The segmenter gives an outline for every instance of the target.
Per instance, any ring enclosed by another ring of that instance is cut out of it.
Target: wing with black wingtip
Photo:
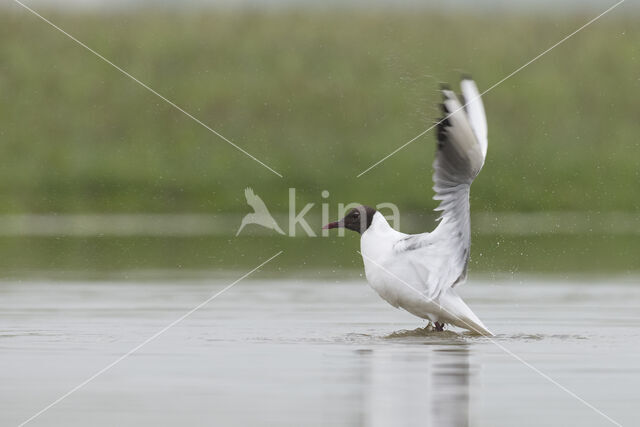
[[[432,232],[407,237],[398,243],[396,249],[414,258],[413,265],[418,269],[424,269],[425,284],[430,295],[438,294],[447,287],[452,287],[466,279],[467,268],[471,241],[469,193],[471,184],[482,168],[487,150],[487,128],[483,105],[475,83],[469,79],[464,79],[461,84],[463,95],[466,105],[462,104],[454,92],[446,87],[442,88],[443,101],[441,106],[443,116],[437,123],[437,151],[433,165],[434,199],[441,201],[436,211],[441,211],[438,227]]]

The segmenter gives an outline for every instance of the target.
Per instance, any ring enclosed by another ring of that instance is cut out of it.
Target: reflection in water
[[[363,350],[359,351],[361,372],[361,402],[362,426],[419,426],[457,427],[469,425],[469,349],[465,344],[452,346],[424,346],[418,349],[414,347],[409,351],[405,348]]]

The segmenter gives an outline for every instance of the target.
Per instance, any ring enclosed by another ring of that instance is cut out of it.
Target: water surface
[[[558,282],[532,280],[467,283],[462,291],[470,306],[497,335],[493,341],[456,330],[434,333],[423,331],[424,322],[383,303],[363,281],[344,282],[246,279],[34,420],[31,425],[93,425],[102,426],[177,425],[500,426],[557,425],[604,426],[612,423],[506,352],[511,352],[623,425],[634,425],[640,393],[640,289],[636,283]],[[122,282],[34,282],[8,281],[0,284],[0,426],[18,424],[233,281],[224,279]]]

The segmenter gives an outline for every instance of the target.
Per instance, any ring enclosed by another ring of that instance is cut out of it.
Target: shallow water
[[[492,340],[456,330],[426,332],[422,321],[387,305],[363,282],[331,283],[325,281],[247,280],[241,282],[32,421],[31,425],[157,425],[218,425],[517,426],[558,425],[602,426],[615,424],[550,381],[550,378],[624,426],[637,424],[636,406],[640,399],[640,287],[635,283],[565,283],[525,280],[521,282],[469,283],[460,289],[468,303],[497,336]],[[227,278],[216,280],[121,282],[5,282],[0,285],[0,425],[17,425],[233,281]]]

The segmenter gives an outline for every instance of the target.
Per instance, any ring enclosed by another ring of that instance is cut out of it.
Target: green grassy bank
[[[54,22],[284,175],[276,176],[35,17],[17,9],[0,15],[0,212],[236,212],[246,210],[242,189],[251,185],[272,210],[287,210],[287,187],[296,187],[301,201],[320,201],[320,191],[330,190],[329,203],[357,201],[366,203],[393,202],[406,211],[431,210],[431,166],[434,136],[431,132],[359,179],[355,175],[425,129],[437,118],[438,82],[456,80],[461,72],[473,73],[481,89],[487,88],[587,21],[589,16],[441,15],[430,12],[376,12],[226,11],[186,14],[47,14]],[[626,16],[621,9],[601,19],[487,94],[485,100],[491,136],[488,160],[472,191],[474,209],[509,211],[569,210],[576,211],[637,211],[640,203],[640,95],[640,33],[636,16]]]

